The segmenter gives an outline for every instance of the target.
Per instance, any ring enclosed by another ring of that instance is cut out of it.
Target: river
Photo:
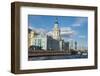
[[[78,55],[70,55],[58,56],[47,56],[35,57],[29,57],[28,60],[30,61],[43,60],[51,60],[64,59],[77,59],[88,58],[88,55],[80,55],[76,54]]]

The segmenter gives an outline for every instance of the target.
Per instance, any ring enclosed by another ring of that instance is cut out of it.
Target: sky
[[[88,44],[88,17],[71,16],[52,16],[48,15],[50,16],[44,15],[28,15],[28,27],[33,29],[39,32],[43,32],[49,34],[47,35],[52,34],[53,29],[56,18],[58,19],[59,26],[61,33],[62,40],[63,39],[66,41],[72,40],[77,41],[78,45],[78,46],[83,45],[84,45],[85,48],[89,47],[87,46]]]

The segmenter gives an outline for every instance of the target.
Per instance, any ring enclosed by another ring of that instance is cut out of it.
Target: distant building
[[[64,51],[67,51],[65,52],[70,53],[70,46],[69,42],[64,42],[64,46],[63,44],[64,48],[63,46]]]
[[[75,50],[77,50],[77,42],[75,40]]]
[[[72,40],[70,41],[69,42],[69,48],[75,50],[77,50],[77,42]]]

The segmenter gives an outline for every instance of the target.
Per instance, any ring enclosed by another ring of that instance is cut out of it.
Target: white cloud
[[[29,28],[36,32],[37,33],[45,33],[46,35],[47,31],[47,30],[43,28],[37,28],[29,26]]]
[[[72,37],[77,34],[76,33],[71,27],[61,27],[61,36],[64,37]]]
[[[33,29],[33,27],[29,26],[28,27],[29,29]]]
[[[83,35],[81,35],[78,37],[84,39],[86,37]]]
[[[50,31],[46,33],[48,34],[46,35],[52,36],[53,32],[52,31]]]
[[[76,36],[76,32],[74,30],[73,31],[71,27],[61,27],[60,29],[61,33],[60,31],[61,37],[65,37],[70,38],[74,36],[75,34]],[[49,31],[47,34],[47,35],[52,36],[53,32],[54,31]]]
[[[76,23],[71,26],[78,27],[82,25],[78,23],[77,23]]]
[[[77,27],[78,27],[82,25],[86,20],[86,18],[77,18],[75,23],[74,23],[70,26]]]
[[[75,31],[70,27],[60,27],[61,33],[60,31],[61,37],[65,37],[63,38],[67,37],[65,38],[70,38],[76,35],[77,34],[76,31]],[[49,31],[49,33],[46,29],[42,28],[37,28],[29,26],[29,28],[36,32],[37,33],[43,33],[47,35],[52,36],[53,35],[53,31]]]

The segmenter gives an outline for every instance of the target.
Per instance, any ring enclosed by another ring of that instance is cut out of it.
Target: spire
[[[55,23],[56,24],[58,24],[58,18],[56,16]]]
[[[56,18],[54,23],[53,34],[53,38],[57,40],[60,40],[60,30],[57,17]]]
[[[58,18],[56,17],[55,19],[54,28],[59,29],[59,27]]]

